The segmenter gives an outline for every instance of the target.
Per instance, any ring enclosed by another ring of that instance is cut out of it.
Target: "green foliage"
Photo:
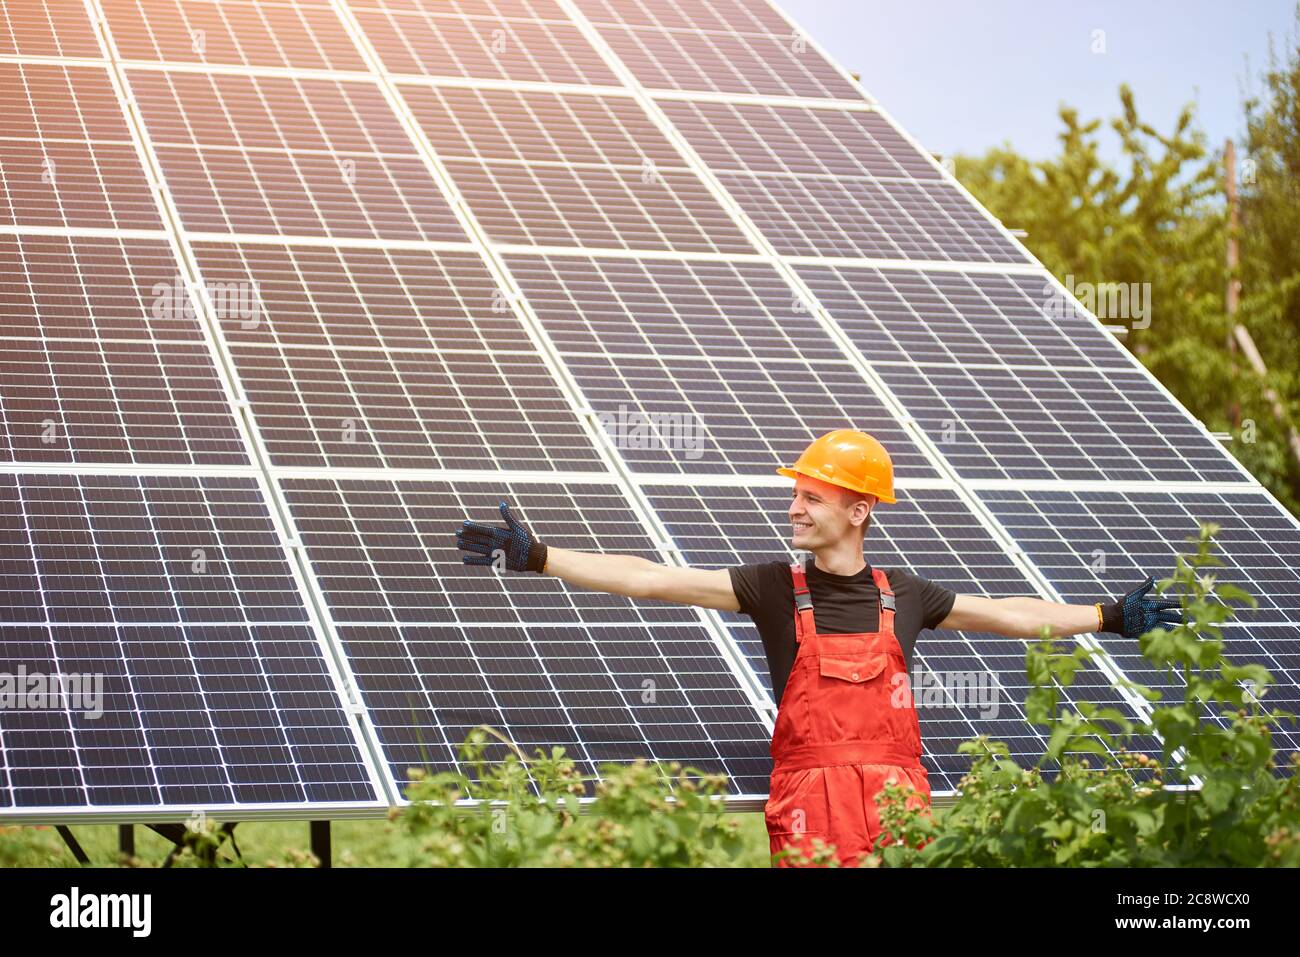
[[[1300,215],[1296,174],[1300,174],[1300,52],[1292,41],[1288,59],[1274,62],[1265,78],[1267,96],[1246,103],[1247,132],[1242,162],[1240,249],[1242,292],[1237,319],[1252,333],[1268,368],[1264,378],[1227,347],[1232,325],[1226,307],[1228,226],[1222,151],[1209,149],[1188,105],[1166,135],[1140,119],[1132,90],[1120,86],[1120,114],[1108,124],[1121,141],[1120,168],[1101,159],[1098,140],[1099,118],[1083,123],[1075,109],[1061,107],[1060,154],[1043,161],[1028,161],[1006,144],[977,157],[956,157],[955,170],[964,185],[1005,224],[1026,230],[1025,244],[1066,286],[1115,283],[1134,289],[1149,288],[1148,316],[1098,314],[1104,323],[1130,326],[1123,343],[1211,430],[1234,433],[1229,449],[1292,510],[1300,514],[1300,469],[1287,446],[1287,426],[1300,421],[1300,351],[1294,347],[1300,331]],[[1266,393],[1271,387],[1282,399],[1287,420],[1278,423]]]
[[[705,775],[680,765],[644,762],[602,766],[598,781],[587,781],[560,747],[530,759],[493,729],[482,726],[471,731],[459,748],[461,771],[430,774],[415,769],[406,795],[414,803],[393,813],[411,840],[410,866],[512,867],[589,866],[732,866],[745,849],[736,822],[725,815],[726,778],[721,775]],[[485,756],[490,736],[509,745],[503,760],[494,763]],[[578,801],[592,784],[595,798],[583,808]]]
[[[1160,591],[1176,590],[1185,622],[1167,631],[1149,631],[1138,640],[1142,654],[1162,671],[1184,678],[1183,701],[1162,703],[1160,693],[1135,684],[1129,685],[1153,704],[1150,719],[1135,723],[1116,711],[1080,701],[1077,712],[1061,710],[1059,690],[1070,686],[1089,651],[1062,652],[1048,639],[1027,647],[1027,669],[1032,688],[1026,704],[1029,720],[1048,729],[1048,749],[1035,767],[1020,768],[1003,743],[982,737],[965,743],[959,749],[976,757],[961,783],[959,799],[940,822],[901,804],[904,789],[889,787],[880,796],[882,827],[899,840],[878,847],[876,865],[954,867],[983,866],[1051,867],[1300,866],[1300,754],[1291,753],[1286,774],[1278,774],[1269,729],[1296,716],[1263,705],[1272,677],[1260,664],[1235,665],[1224,658],[1221,624],[1236,615],[1230,602],[1255,603],[1237,587],[1218,582],[1211,569],[1221,563],[1213,554],[1214,525],[1204,524],[1191,557],[1179,556],[1173,576],[1160,583]],[[1159,734],[1163,749],[1159,759],[1128,750],[1135,737]],[[1049,781],[1041,772],[1045,761],[1059,762],[1059,774]],[[1224,717],[1227,727],[1205,720],[1209,709]]]
[[[199,814],[187,819],[181,846],[174,855],[171,866],[187,868],[247,867],[232,830],[225,828],[217,821],[205,815]],[[262,866],[273,868],[289,868],[318,867],[319,861],[313,854],[294,848],[286,848],[277,856],[262,862]],[[138,856],[120,861],[123,866],[134,867],[151,866]]]

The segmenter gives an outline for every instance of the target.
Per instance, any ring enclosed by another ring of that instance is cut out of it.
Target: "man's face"
[[[792,525],[792,547],[800,549],[811,550],[838,542],[849,534],[858,535],[856,529],[864,525],[876,500],[874,496],[862,496],[818,479],[801,475],[797,477],[788,514]]]

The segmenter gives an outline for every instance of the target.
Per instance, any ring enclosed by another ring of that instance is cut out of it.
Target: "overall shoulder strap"
[[[892,633],[893,629],[896,606],[895,596],[884,571],[877,567],[873,567],[873,578],[879,593],[880,610],[878,631]]]
[[[815,628],[811,595],[807,584],[805,571],[802,562],[796,561],[790,564],[794,591],[795,609],[796,641],[801,643],[806,635],[815,634]]]

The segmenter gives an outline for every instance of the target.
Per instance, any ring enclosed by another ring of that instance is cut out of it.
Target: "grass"
[[[403,866],[416,853],[413,844],[396,825],[385,820],[348,820],[332,822],[331,830],[334,867],[372,867]],[[244,860],[250,866],[283,865],[291,852],[310,852],[309,824],[304,821],[290,822],[248,822],[239,824],[234,833]],[[76,860],[53,827],[0,827],[0,867],[76,867]],[[73,825],[71,830],[91,860],[91,867],[117,866],[118,860],[118,828],[113,825]],[[768,841],[762,813],[748,812],[727,815],[739,823],[747,846],[739,866],[768,867]],[[136,856],[147,866],[160,866],[173,846],[145,826],[135,826]]]

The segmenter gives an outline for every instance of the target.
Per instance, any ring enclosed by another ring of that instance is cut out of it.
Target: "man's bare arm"
[[[582,588],[638,598],[647,598],[723,610],[738,611],[739,607],[727,569],[711,570],[687,568],[658,564],[637,556],[586,552],[549,546],[538,541],[527,528],[512,515],[507,502],[501,501],[498,507],[506,527],[465,520],[457,534],[457,547],[467,554],[462,558],[465,564],[503,566],[512,571],[530,571],[550,575]]]
[[[968,595],[958,595],[949,614],[938,627],[945,629],[989,632],[1014,638],[1039,639],[1043,625],[1051,628],[1053,637],[1065,637],[1099,630],[1098,611],[1095,605],[1075,605],[1053,602],[1030,597],[994,599]]]
[[[577,551],[549,546],[544,574],[557,577],[569,584],[584,588],[636,598],[645,598],[738,612],[739,606],[727,568],[715,570],[677,567],[655,563],[637,556]]]

